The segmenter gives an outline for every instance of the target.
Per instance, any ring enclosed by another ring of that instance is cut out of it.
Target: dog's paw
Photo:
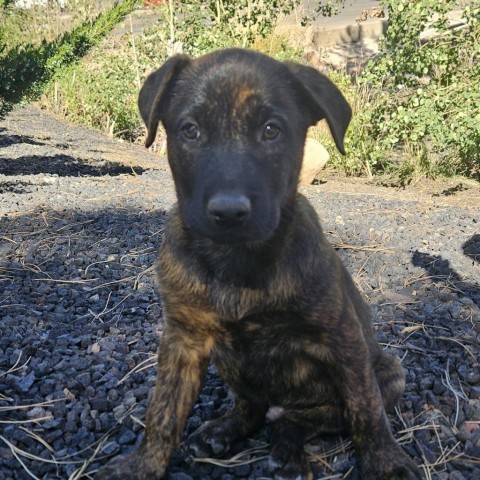
[[[412,464],[413,465],[405,465],[397,467],[394,467],[394,469],[386,474],[385,479],[396,480],[421,480],[422,478],[419,470],[416,466]]]
[[[193,433],[187,440],[186,445],[187,456],[191,456],[199,458],[216,457],[220,456],[229,450],[233,440],[225,429],[222,421],[219,419],[207,422]]]
[[[311,480],[313,475],[305,454],[302,452],[295,454],[288,447],[281,445],[276,445],[272,450],[268,460],[268,468],[270,472],[274,474],[274,480]]]
[[[406,454],[402,451],[396,451],[391,454],[375,459],[367,465],[364,464],[362,470],[362,478],[366,480],[421,480],[422,477],[418,468]]]
[[[386,468],[381,471],[370,473],[364,474],[363,477],[366,480],[421,480],[422,478],[419,469],[413,464],[409,465],[391,466]]]
[[[126,474],[130,478],[135,479],[140,478],[135,475],[138,465],[138,463],[133,455],[123,456],[117,457],[110,461],[97,472],[95,476],[95,480],[118,480],[125,478]]]
[[[143,455],[139,454],[138,451],[135,451],[128,455],[114,458],[99,470],[94,476],[95,480],[123,480],[127,479],[132,480],[158,480],[162,479],[165,471],[165,469],[158,466],[150,465]]]

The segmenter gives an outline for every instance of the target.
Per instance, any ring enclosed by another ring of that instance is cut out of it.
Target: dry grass
[[[32,478],[36,480],[41,480],[28,467],[24,461],[27,460],[55,465],[59,467],[63,465],[80,465],[68,478],[68,480],[76,480],[88,478],[91,479],[94,472],[86,473],[87,468],[95,461],[106,458],[105,455],[101,455],[102,450],[106,444],[112,432],[108,432],[98,441],[92,444],[88,448],[78,451],[73,455],[69,455],[60,458],[56,458],[54,449],[37,434],[28,430],[24,429],[33,439],[42,444],[51,454],[51,458],[45,458],[37,456],[19,448],[0,434],[0,439],[11,452],[20,464],[25,472]],[[86,459],[75,457],[80,457],[88,451],[90,454]]]
[[[0,378],[4,377],[17,371],[22,370],[26,368],[31,358],[32,357],[28,357],[22,364],[21,361],[23,353],[21,352],[18,357],[14,365],[8,370],[4,372],[0,372]],[[13,400],[0,393],[0,401],[11,402]],[[0,412],[10,411],[11,407],[4,407],[0,406]],[[20,406],[16,408],[21,408]],[[1,301],[0,304],[1,307]]]
[[[437,473],[446,470],[447,463],[466,457],[459,449],[460,441],[452,447],[442,446],[439,434],[440,425],[437,420],[446,420],[438,411],[420,424],[408,426],[398,408],[396,412],[397,420],[405,427],[397,433],[398,442],[403,445],[408,443],[415,442],[415,434],[421,430],[428,430],[434,433],[438,439],[439,453],[434,462],[429,462],[424,455],[423,462],[419,466],[424,473],[426,479],[434,479]],[[332,479],[345,480],[351,477],[353,466],[345,473],[335,474],[335,463],[339,455],[354,456],[354,450],[352,442],[339,436],[336,442],[326,444],[313,443],[306,445],[305,450],[308,456],[309,461],[324,469],[324,475],[321,479]],[[194,459],[195,462],[209,463],[213,465],[228,468],[262,461],[268,458],[269,444],[264,444],[258,447],[247,449],[230,458],[220,460],[211,458]],[[475,462],[480,464],[480,459]]]
[[[204,458],[194,458],[194,461],[198,463],[208,463],[217,466],[228,468],[236,467],[253,463],[263,460],[268,459],[268,445],[265,444],[264,446],[249,448],[231,457],[226,459]]]
[[[50,458],[44,458],[33,454],[18,447],[2,434],[0,434],[0,440],[11,452],[27,475],[36,480],[41,480],[27,465],[26,461],[33,461],[52,464],[59,466],[69,464],[81,466],[69,477],[69,480],[77,480],[81,478],[91,478],[91,475],[84,476],[85,470],[99,455],[111,432],[108,432],[102,439],[88,447],[88,449],[77,451],[75,455],[71,455],[60,458],[55,458],[55,449],[41,436],[41,425],[43,421],[52,420],[53,416],[46,416],[44,417],[37,417],[30,419],[10,419],[0,420],[0,424],[5,426],[9,424],[14,425],[35,424],[35,431],[23,426],[18,426],[21,430],[50,453]],[[2,417],[11,414],[16,414],[20,411],[30,410],[38,407],[47,408],[53,406],[54,403],[67,400],[67,398],[59,399],[22,405],[14,405],[0,406],[0,413]],[[0,372],[0,377],[16,372],[27,367],[30,357],[22,363],[20,354],[15,364],[7,372]],[[74,457],[81,457],[85,450],[92,450],[92,454],[86,459],[77,459]],[[14,400],[1,396],[0,401],[11,402]]]
[[[139,363],[123,377],[119,380],[119,384],[120,384],[126,381],[129,377],[135,373],[146,370],[150,368],[156,367],[157,361],[157,356],[154,354],[147,354],[147,358]]]
[[[11,451],[25,472],[33,479],[39,479],[28,467],[25,460],[29,460],[58,465],[78,465],[77,469],[70,475],[69,480],[90,479],[95,472],[85,472],[93,462],[107,458],[102,452],[112,432],[108,432],[102,439],[94,443],[87,448],[72,455],[56,459],[54,449],[49,445],[37,434],[33,432],[29,432],[32,438],[43,445],[52,454],[50,459],[39,457],[17,447],[0,434],[0,439]],[[423,461],[419,466],[423,472],[426,479],[434,479],[438,473],[446,470],[446,466],[450,462],[462,459],[475,464],[480,464],[480,460],[466,456],[459,449],[460,442],[451,447],[443,446],[439,433],[440,427],[438,420],[445,420],[440,412],[434,411],[422,424],[411,426],[399,431],[397,437],[400,444],[415,442],[415,433],[421,430],[429,430],[435,434],[438,440],[438,457],[432,462],[423,455]],[[342,474],[334,474],[334,464],[339,454],[354,455],[353,445],[350,440],[339,438],[336,442],[327,447],[313,443],[305,447],[309,460],[325,470],[322,479],[349,479],[353,468]],[[193,458],[196,463],[207,463],[224,468],[231,468],[266,460],[269,453],[269,447],[267,443],[262,445],[244,450],[229,458],[220,459],[210,458]],[[401,423],[406,424],[401,414],[397,409],[397,416]],[[80,457],[88,451],[90,455],[85,459]],[[144,426],[142,422],[132,416],[135,421]]]

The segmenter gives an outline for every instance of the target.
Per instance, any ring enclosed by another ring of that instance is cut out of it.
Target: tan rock
[[[329,159],[329,154],[323,145],[313,138],[307,138],[304,150],[304,155],[299,183],[301,185],[310,185],[321,170],[322,170]]]

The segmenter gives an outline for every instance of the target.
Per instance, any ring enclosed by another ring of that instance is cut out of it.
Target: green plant
[[[406,172],[401,159],[411,154],[412,148],[422,155],[413,155],[419,159],[418,165],[427,175],[456,174],[480,176],[480,83],[480,0],[472,0],[463,6],[461,22],[454,28],[448,18],[458,2],[451,0],[440,2],[433,0],[420,0],[413,2],[406,0],[382,0],[381,4],[389,10],[389,27],[381,43],[381,54],[369,64],[359,79],[360,86],[370,91],[371,102],[364,123],[367,127],[364,133],[352,128],[350,135],[365,139],[365,134],[375,139],[377,149],[364,151],[362,142],[352,143],[351,155],[356,156],[371,171],[397,170]]]
[[[374,172],[384,169],[388,154],[370,133],[370,117],[371,111],[377,100],[375,93],[367,86],[352,83],[351,79],[342,72],[330,71],[328,76],[340,89],[351,106],[353,113],[351,122],[345,140],[346,156],[342,155],[338,152],[328,127],[325,121],[320,122],[316,127],[311,128],[309,135],[318,140],[327,147],[330,154],[330,165],[350,176],[372,176]]]
[[[42,41],[40,45],[29,43],[12,47],[0,59],[0,99],[4,101],[0,105],[0,115],[6,112],[16,103],[38,97],[47,82],[56,76],[65,68],[79,60],[127,14],[136,6],[138,0],[125,0],[124,2],[116,4],[110,9],[99,15],[92,21],[85,21],[81,25],[52,42]]]
[[[193,55],[198,55],[212,50],[229,46],[237,46],[246,47],[251,46],[257,37],[265,37],[271,33],[279,15],[289,13],[300,4],[300,0],[288,0],[284,1],[270,0],[255,1],[251,0],[210,0],[199,2],[194,2],[187,0],[168,1],[167,7],[169,11],[168,22],[171,43],[180,43],[184,51]]]
[[[6,51],[20,45],[31,44],[38,47],[44,41],[51,43],[66,33],[72,31],[86,21],[90,21],[113,6],[115,0],[105,0],[101,2],[94,0],[65,0],[62,4],[55,0],[49,0],[43,5],[34,4],[29,8],[17,8],[12,0],[4,0],[4,5],[2,9],[0,1],[0,33],[3,37],[3,46]]]
[[[137,97],[138,93],[137,72],[135,65],[130,56],[123,53],[114,53],[106,54],[99,46],[90,53],[86,64],[76,64],[63,71],[60,75],[50,82],[41,100],[42,105],[64,116],[74,122],[80,123],[104,131],[109,134],[132,140],[137,136],[140,119],[137,109]]]
[[[14,3],[14,0],[0,0],[0,9],[5,9],[10,5]]]
[[[184,51],[193,55],[198,55],[216,49],[230,46],[251,47],[260,38],[265,38],[271,34],[279,18],[298,10],[302,5],[302,0],[209,0],[194,2],[190,0],[171,0],[159,5],[159,9],[163,10],[164,26],[163,40],[167,44],[167,54],[171,53],[173,46],[180,45]],[[314,12],[301,18],[304,25],[319,15],[331,15],[336,13],[345,0],[329,0],[325,1],[318,1]]]

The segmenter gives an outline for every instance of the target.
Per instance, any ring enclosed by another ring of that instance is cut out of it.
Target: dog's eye
[[[199,128],[195,124],[189,123],[184,125],[181,129],[182,132],[185,138],[189,140],[196,140],[200,137],[200,133]]]
[[[263,140],[270,141],[274,140],[278,137],[281,132],[280,128],[274,124],[270,123],[269,123],[264,127],[263,134]]]

